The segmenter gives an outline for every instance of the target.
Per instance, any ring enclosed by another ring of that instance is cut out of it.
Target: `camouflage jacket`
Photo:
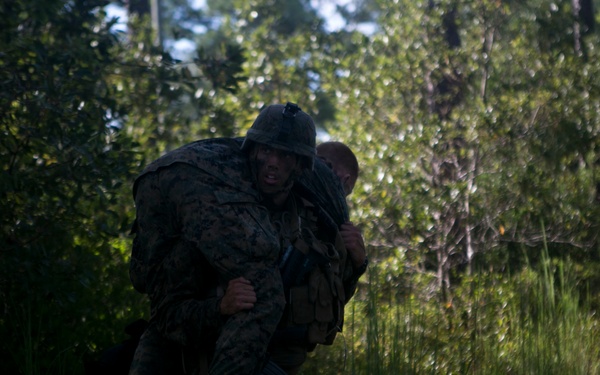
[[[156,329],[146,332],[156,332],[174,344],[186,347],[201,345],[207,338],[211,327],[219,327],[211,371],[217,374],[252,374],[262,366],[267,344],[277,325],[285,303],[277,264],[280,248],[277,232],[271,224],[268,210],[258,203],[259,196],[252,183],[246,156],[239,148],[239,143],[232,139],[218,139],[207,141],[198,141],[171,152],[149,165],[134,182],[134,196],[137,214],[130,272],[132,282],[136,290],[149,294],[151,305],[151,323]],[[221,322],[218,312],[218,299],[209,297],[209,287],[216,284],[208,278],[215,278],[220,286],[241,275],[253,283],[258,298],[253,310],[236,314]],[[151,360],[134,361],[132,369],[146,367],[152,367]],[[144,352],[144,336],[137,351]],[[144,358],[153,358],[149,353]]]

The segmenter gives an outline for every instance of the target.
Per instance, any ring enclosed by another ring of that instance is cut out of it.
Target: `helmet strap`
[[[277,139],[280,142],[285,142],[289,141],[289,138],[291,134],[291,130],[295,120],[296,114],[302,109],[298,105],[290,102],[288,102],[283,110],[282,115],[283,113],[283,119],[279,131]]]

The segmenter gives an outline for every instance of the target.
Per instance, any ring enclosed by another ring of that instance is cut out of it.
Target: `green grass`
[[[599,322],[589,304],[579,294],[571,263],[567,260],[551,260],[544,248],[539,263],[528,267],[512,275],[494,275],[482,273],[462,280],[461,284],[455,288],[451,302],[442,303],[430,290],[429,285],[413,285],[411,294],[400,299],[381,295],[375,268],[361,288],[364,293],[348,304],[344,333],[340,335],[332,347],[318,347],[304,367],[302,374],[363,374],[367,375],[390,374],[488,374],[548,375],[557,374],[581,375],[600,374],[600,335]]]
[[[527,264],[516,272],[502,274],[482,272],[463,278],[454,286],[450,297],[440,298],[433,277],[418,275],[390,278],[382,275],[382,268],[374,262],[359,289],[359,294],[347,305],[344,329],[332,346],[319,346],[310,356],[301,373],[307,375],[451,374],[584,375],[600,374],[600,323],[590,303],[591,297],[580,292],[587,289],[581,286],[575,274],[575,265],[568,259],[551,258],[544,246],[535,264]],[[82,374],[80,351],[73,350],[74,340],[68,340],[71,336],[59,343],[46,340],[42,334],[47,327],[59,327],[53,304],[35,304],[27,300],[20,304],[15,302],[2,327],[5,334],[10,326],[13,332],[19,332],[19,338],[12,339],[8,355],[18,366],[17,371],[23,374]]]

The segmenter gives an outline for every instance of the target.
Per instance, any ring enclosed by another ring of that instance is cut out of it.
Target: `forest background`
[[[82,374],[84,362],[95,359],[101,351],[126,339],[124,326],[148,315],[148,302],[129,285],[128,266],[134,210],[130,186],[145,164],[167,151],[199,138],[244,135],[260,108],[269,103],[296,102],[317,121],[322,138],[344,141],[358,154],[361,178],[349,200],[353,221],[363,229],[371,264],[347,310],[345,328],[332,347],[319,347],[310,357],[303,374],[600,374],[599,322],[600,286],[600,78],[598,0],[365,0],[334,3],[322,0],[208,0],[200,7],[185,0],[131,0],[127,2],[100,0],[13,0],[0,2],[0,258],[0,371],[9,374]],[[115,20],[106,10],[108,5],[124,10],[127,19]]]

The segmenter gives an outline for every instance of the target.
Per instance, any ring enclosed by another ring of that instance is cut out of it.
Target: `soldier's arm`
[[[340,226],[339,234],[346,249],[347,253],[346,268],[344,274],[344,287],[346,295],[346,302],[353,296],[356,290],[359,279],[365,273],[368,263],[364,241],[362,234],[359,228],[358,228],[350,222],[346,222]]]
[[[181,240],[178,230],[178,222],[173,209],[164,195],[164,186],[169,184],[178,168],[172,167],[145,176],[138,182],[136,198],[137,218],[137,245],[140,251],[147,252],[146,259],[149,266],[147,281],[147,292],[151,299],[153,319],[157,322],[162,335],[182,345],[191,344],[199,338],[215,332],[222,322],[219,310],[220,298],[215,295],[208,296],[212,285],[206,285],[205,281],[210,277],[210,270],[207,262],[194,253],[192,246]]]
[[[346,222],[340,226],[340,234],[341,236],[351,261],[354,270],[359,270],[366,260],[366,251],[362,234],[359,228],[358,228],[351,222]]]

